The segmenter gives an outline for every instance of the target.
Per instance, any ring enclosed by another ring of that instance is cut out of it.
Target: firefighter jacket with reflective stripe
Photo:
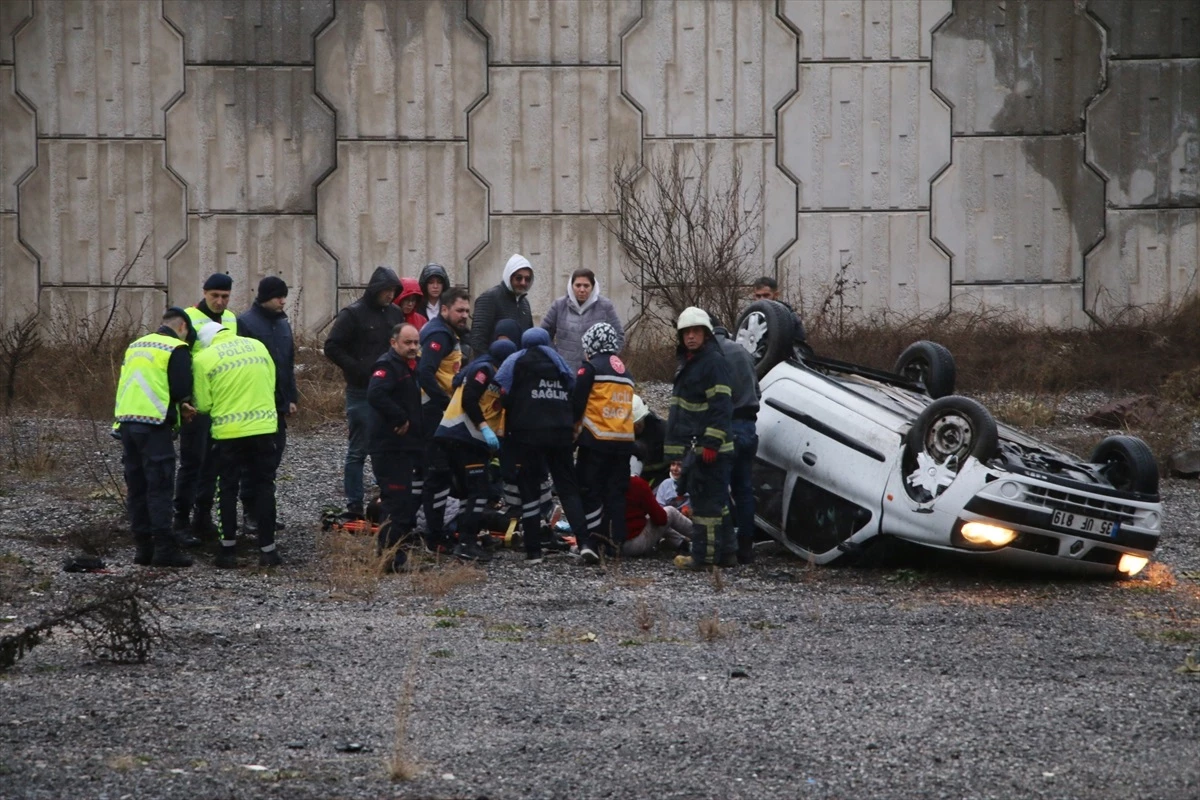
[[[732,399],[730,370],[719,344],[710,335],[698,350],[690,352],[681,348],[670,405],[664,451],[668,458],[679,459],[689,447],[714,449],[722,453],[733,453],[732,432]]]
[[[211,436],[217,440],[233,439],[276,432],[278,425],[275,400],[275,366],[265,346],[257,340],[238,336],[229,330],[222,330],[213,338],[212,343],[193,356],[194,391],[197,411],[211,415]]]
[[[191,321],[193,328],[198,331],[200,327],[207,323],[216,321],[208,310],[206,303],[203,308],[199,304],[184,309]],[[219,323],[233,334],[238,332],[237,316],[228,308],[221,313]],[[198,346],[194,343],[192,347],[193,352],[198,351]]]
[[[432,403],[439,413],[448,406],[453,388],[453,380],[462,365],[462,352],[458,334],[439,316],[428,322],[420,331],[421,354],[417,369],[417,379],[423,392],[422,403]]]
[[[169,372],[170,359],[178,348],[184,348],[183,357],[187,357],[187,343],[173,335],[158,332],[148,334],[132,342],[126,349],[117,389],[114,416],[118,422],[135,422],[153,425],[172,424],[177,420],[172,406],[190,392],[190,387],[172,387]],[[172,388],[176,390],[173,397]]]
[[[486,442],[479,429],[485,422],[499,438],[504,435],[505,414],[501,401],[500,388],[493,380],[498,365],[489,358],[478,359],[468,366],[468,374],[455,390],[434,437],[440,439],[473,443],[486,447]]]
[[[426,447],[426,431],[423,425],[423,412],[421,404],[421,392],[415,377],[416,362],[408,361],[390,349],[376,361],[367,389],[367,399],[372,411],[368,449],[370,453],[402,452],[421,452]],[[402,435],[395,432],[406,424],[408,428]]]
[[[614,354],[596,354],[579,368],[572,397],[574,416],[580,426],[577,444],[600,451],[621,454],[633,453],[635,436],[632,415],[633,379],[620,358]]]
[[[524,445],[566,447],[572,441],[574,421],[570,400],[571,373],[564,374],[557,363],[539,346],[512,355],[511,382],[510,387],[503,397],[505,412],[505,436]]]

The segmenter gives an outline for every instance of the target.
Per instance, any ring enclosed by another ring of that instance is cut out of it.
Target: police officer
[[[175,508],[174,529],[181,542],[189,547],[199,543],[195,536],[210,536],[213,532],[212,512],[216,482],[216,462],[212,452],[213,444],[210,434],[211,422],[209,415],[200,413],[180,427],[180,463],[175,490]],[[207,322],[215,322],[232,331],[237,331],[237,316],[228,308],[233,282],[228,274],[214,273],[203,283],[203,298],[199,303],[185,309],[193,329],[198,330]]]
[[[515,466],[521,505],[527,564],[539,564],[543,559],[541,544],[541,479],[548,471],[572,531],[586,536],[587,529],[573,459],[573,417],[570,399],[575,377],[551,345],[548,333],[542,328],[531,328],[522,335],[522,349],[508,357],[497,372],[495,380],[500,387],[505,413],[504,451]]]
[[[229,568],[237,566],[238,479],[244,474],[252,481],[260,566],[277,566],[282,562],[275,545],[276,506],[275,501],[275,436],[277,429],[275,386],[275,367],[265,346],[257,340],[240,336],[216,323],[208,322],[198,330],[199,349],[193,359],[194,391],[197,411],[211,415],[211,432],[217,464],[220,546],[215,563],[216,567]]]
[[[487,471],[492,454],[500,450],[500,438],[504,432],[504,415],[499,386],[493,381],[497,370],[504,360],[516,350],[516,345],[508,339],[496,339],[485,354],[475,359],[455,377],[453,395],[435,435],[435,441],[448,458],[450,466],[460,481],[465,495],[462,512],[457,524],[458,541],[453,554],[463,560],[490,560],[490,556],[477,544],[483,514],[494,492]]]
[[[127,509],[136,547],[134,563],[142,566],[185,567],[192,565],[192,559],[180,551],[171,529],[172,497],[174,483],[175,455],[172,433],[182,416],[193,415],[196,409],[183,401],[191,397],[193,388],[190,340],[195,336],[186,312],[178,307],[168,308],[157,331],[146,335],[131,343],[126,350],[116,393],[115,416],[122,445],[122,458],[127,491]]]
[[[424,469],[420,470],[416,485],[422,497],[427,529],[427,544],[432,551],[441,548],[449,550],[453,546],[445,524],[445,510],[450,491],[450,464],[445,451],[432,438],[450,401],[454,379],[462,365],[462,340],[469,330],[470,299],[467,291],[460,287],[454,287],[442,294],[438,316],[428,322],[420,331],[420,358],[417,368],[417,378],[422,394],[422,429],[430,440]]]
[[[410,323],[401,323],[393,328],[389,349],[376,362],[367,387],[367,400],[373,413],[368,447],[375,478],[380,490],[382,509],[379,542],[379,552],[405,542],[414,525],[419,494],[414,479],[418,463],[428,443],[424,434],[420,390],[415,375],[420,350],[418,329]],[[395,553],[391,566],[394,571],[408,562],[403,545]]]
[[[628,466],[634,443],[633,404],[634,379],[616,353],[621,343],[621,336],[609,323],[601,322],[593,325],[584,332],[581,342],[585,360],[578,370],[572,398],[573,413],[578,432],[578,477],[588,529],[578,538],[580,556],[585,563],[595,563],[599,560],[596,552],[601,540],[605,540],[616,555],[626,539],[625,501],[630,475]]]
[[[753,465],[758,447],[756,424],[761,394],[752,357],[749,351],[732,339],[714,315],[709,314],[714,326],[714,333],[730,369],[732,400],[732,432],[734,448],[730,479],[730,494],[734,509],[734,518],[737,537],[737,559],[739,564],[749,564],[753,562],[755,502],[752,477]]]
[[[708,314],[699,308],[689,307],[682,312],[677,321],[678,341],[678,363],[668,419],[664,452],[668,458],[683,460],[685,489],[692,499],[693,527],[691,555],[676,556],[675,563],[679,568],[699,570],[711,565],[728,566],[736,564],[736,544],[728,508],[728,488],[733,455],[731,381],[729,368],[714,335],[713,326]]]

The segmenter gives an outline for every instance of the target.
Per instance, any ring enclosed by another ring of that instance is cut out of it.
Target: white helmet
[[[713,332],[713,326],[709,315],[702,309],[695,307],[687,307],[680,315],[677,322],[677,330],[681,331],[691,327],[700,326],[705,327],[709,332]]]
[[[634,394],[632,402],[632,419],[635,424],[643,420],[649,414],[649,408],[640,395]]]

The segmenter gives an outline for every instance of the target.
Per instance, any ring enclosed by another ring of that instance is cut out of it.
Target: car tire
[[[915,382],[921,383],[930,397],[937,399],[953,395],[956,381],[956,366],[953,356],[947,348],[935,342],[922,340],[910,344],[901,354],[895,363],[893,372]]]
[[[734,336],[737,342],[750,352],[755,364],[756,377],[761,379],[773,368],[793,355],[794,313],[784,304],[770,300],[758,300],[749,305],[739,316]]]
[[[918,416],[906,437],[906,449],[913,460],[922,451],[940,465],[955,456],[959,467],[967,455],[984,462],[997,452],[999,441],[997,424],[988,410],[978,402],[966,397],[951,395],[933,401]]]
[[[1102,472],[1116,490],[1153,495],[1158,495],[1159,473],[1157,463],[1150,448],[1139,438],[1123,435],[1115,435],[1106,438],[1099,443],[1091,455],[1089,461],[1102,466]]]

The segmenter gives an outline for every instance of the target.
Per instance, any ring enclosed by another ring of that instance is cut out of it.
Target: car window
[[[799,546],[815,554],[821,554],[831,551],[871,521],[872,515],[871,511],[809,482],[797,476],[788,508],[787,523],[784,529],[788,538]]]
[[[783,530],[783,506],[786,471],[756,458],[752,472],[753,491],[755,499],[755,512],[757,516],[778,530]]]

